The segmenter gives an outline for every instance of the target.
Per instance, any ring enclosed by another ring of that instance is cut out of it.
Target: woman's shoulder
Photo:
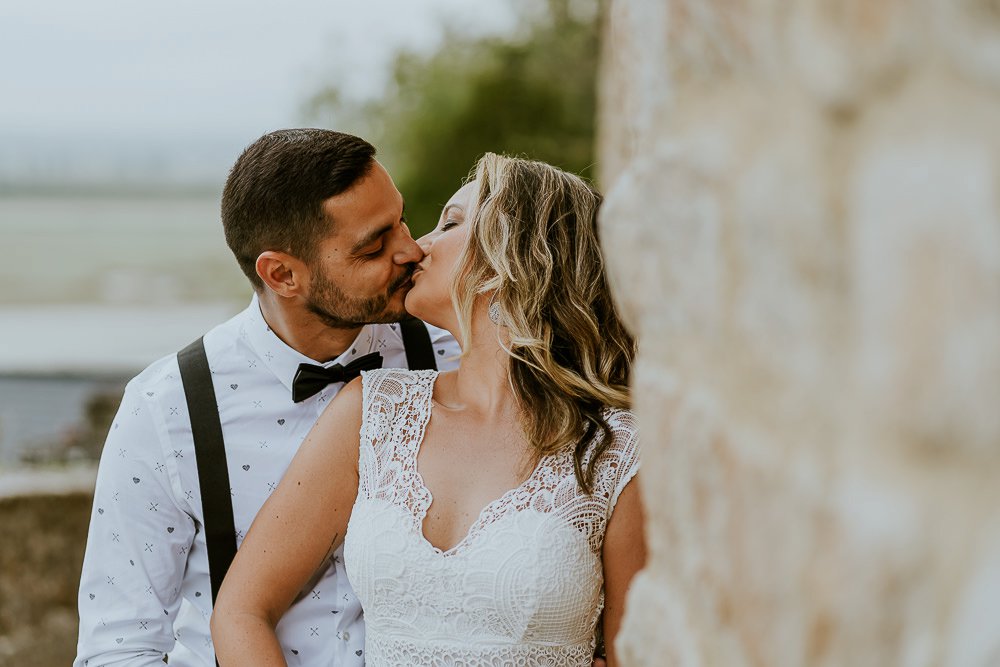
[[[619,457],[623,454],[637,451],[639,439],[637,420],[633,412],[628,409],[609,407],[605,407],[600,414],[609,429],[603,432],[599,427],[586,451],[582,462],[586,467],[595,454],[599,452],[597,464],[599,468],[603,462],[606,467],[608,459],[615,457]],[[572,456],[574,446],[567,446],[565,452],[567,456]],[[607,441],[610,434],[610,442]]]
[[[618,496],[626,484],[635,476],[640,466],[640,442],[637,421],[633,412],[627,409],[607,408],[604,412],[604,417],[610,429],[612,440],[601,453],[598,459],[595,471],[595,489],[609,499],[609,511],[613,508]]]
[[[363,403],[368,405],[375,401],[382,402],[399,403],[417,396],[431,386],[438,372],[434,370],[414,370],[395,368],[381,368],[372,370],[362,371]]]
[[[426,383],[427,380],[432,379],[437,376],[438,370],[412,370],[404,368],[380,368],[376,369],[362,371],[363,384],[367,386],[373,386],[387,382],[402,385],[407,385],[417,383]]]
[[[639,433],[637,420],[633,412],[628,409],[608,407],[604,412],[604,417],[612,432],[614,441],[613,446],[634,449],[638,448]]]

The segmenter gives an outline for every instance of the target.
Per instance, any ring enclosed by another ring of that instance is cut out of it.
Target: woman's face
[[[417,240],[425,255],[412,276],[413,286],[406,296],[405,307],[410,314],[431,324],[454,332],[457,327],[457,320],[450,294],[456,265],[464,249],[468,236],[467,220],[478,191],[477,183],[473,181],[460,188],[448,201],[434,230]]]

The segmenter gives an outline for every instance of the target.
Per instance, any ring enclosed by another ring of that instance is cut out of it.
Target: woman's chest
[[[425,430],[424,436],[411,462],[419,480],[433,502],[425,510],[422,525],[423,532],[428,541],[445,550],[458,543],[487,506],[527,481],[537,464],[519,425],[502,421],[484,428],[474,420],[442,409],[434,411]]]
[[[601,563],[584,534],[561,517],[531,509],[507,512],[475,528],[469,536],[453,549],[444,552],[426,541],[407,508],[385,500],[360,498],[354,507],[345,542],[345,562],[351,582],[371,619],[403,619],[419,624],[456,615],[478,619],[484,627],[504,626],[516,636],[538,626],[539,619],[555,616],[579,619],[578,631],[587,626],[587,611],[597,606],[603,581]]]

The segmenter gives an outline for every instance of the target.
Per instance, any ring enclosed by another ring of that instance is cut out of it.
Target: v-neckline
[[[422,420],[412,452],[410,463],[416,484],[423,490],[429,501],[420,511],[422,515],[412,515],[419,538],[438,555],[445,557],[453,556],[474,537],[473,532],[478,528],[485,528],[485,525],[481,526],[486,513],[520,490],[535,478],[548,456],[543,456],[527,478],[516,486],[506,491],[500,496],[485,505],[457,543],[448,549],[443,549],[434,545],[425,535],[424,528],[428,512],[434,501],[434,497],[418,468],[418,457],[426,436],[426,431],[432,416],[433,406],[433,393],[440,371],[435,371],[427,388],[426,409],[422,414]]]

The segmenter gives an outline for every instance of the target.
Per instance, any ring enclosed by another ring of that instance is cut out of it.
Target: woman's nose
[[[422,252],[425,256],[429,252],[433,244],[434,231],[424,235],[418,239],[416,241]]]

